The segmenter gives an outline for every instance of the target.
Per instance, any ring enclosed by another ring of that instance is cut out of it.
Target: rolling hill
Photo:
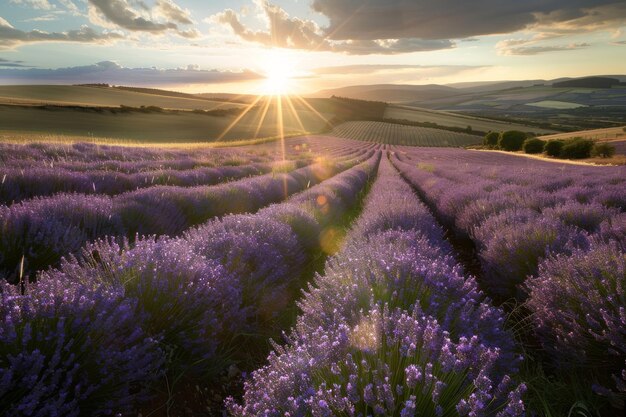
[[[27,86],[0,86],[0,103],[26,104],[37,105],[45,104],[87,106],[109,106],[114,107],[123,105],[132,107],[149,106],[155,106],[167,109],[190,110],[211,110],[219,108],[243,107],[241,103],[226,103],[222,101],[214,101],[181,93],[170,92],[163,90],[92,86],[37,85]]]

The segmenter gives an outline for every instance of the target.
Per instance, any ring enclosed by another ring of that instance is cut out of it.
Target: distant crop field
[[[537,127],[480,118],[459,114],[449,112],[425,109],[417,107],[389,105],[386,110],[384,118],[389,119],[405,120],[419,122],[429,122],[444,126],[463,128],[471,127],[475,131],[483,131],[481,132],[495,131],[518,130],[539,133],[552,133],[554,131]],[[496,101],[491,105],[499,105]]]
[[[535,102],[530,102],[525,105],[552,109],[572,109],[584,107],[588,107],[586,105],[582,104],[575,103],[555,100],[545,100],[541,101]]]
[[[334,128],[330,134],[337,137],[397,145],[403,145],[433,147],[458,147],[476,144],[481,142],[481,138],[471,135],[442,130],[389,123],[369,121],[356,121],[352,122],[345,122]]]

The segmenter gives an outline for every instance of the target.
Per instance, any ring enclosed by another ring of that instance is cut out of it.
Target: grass
[[[197,114],[192,112],[164,113],[145,113],[141,112],[113,113],[106,110],[91,110],[60,107],[52,109],[45,109],[22,106],[0,106],[0,125],[4,133],[13,132],[14,136],[24,137],[25,133],[36,133],[49,136],[106,138],[117,142],[144,143],[167,145],[182,143],[233,142],[243,139],[272,137],[284,134],[315,132],[325,129],[327,122],[311,111],[297,110],[297,117],[288,109],[283,109],[283,129],[279,128],[277,123],[278,111],[271,107],[265,114],[260,106],[252,109],[245,115],[219,115]]]
[[[115,88],[110,88],[83,86],[46,85],[30,85],[28,86],[0,86],[0,103],[45,104],[77,105],[90,106],[118,106],[122,105],[138,107],[142,106],[156,106],[169,109],[192,110],[196,109],[211,110],[218,108],[231,108],[244,107],[238,103],[229,103],[201,98],[171,96],[165,91],[161,94],[131,91]]]
[[[619,127],[615,127],[600,129],[584,130],[573,132],[564,133],[540,136],[540,139],[545,140],[568,139],[579,137],[586,139],[609,141],[615,140],[626,139],[626,131],[624,125]]]

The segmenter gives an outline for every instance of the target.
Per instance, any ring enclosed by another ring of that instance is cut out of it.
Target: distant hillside
[[[48,85],[0,86],[0,103],[11,104],[51,105],[107,107],[120,106],[138,107],[145,106],[161,107],[165,109],[188,110],[213,110],[219,108],[241,107],[243,105],[236,103],[227,103],[198,97],[188,94],[156,89],[152,89],[128,87],[112,87],[105,84],[96,85]]]
[[[626,85],[626,75],[604,75],[599,76],[576,78],[559,78],[551,80],[538,79],[526,80],[494,81],[465,82],[442,85],[435,84],[421,85],[395,84],[358,85],[322,90],[310,95],[312,97],[325,97],[338,96],[371,101],[384,101],[389,103],[411,105],[422,107],[453,110],[456,105],[477,99],[482,101],[485,95],[491,95],[510,91],[523,92],[527,89],[533,89],[533,93],[538,88],[547,87],[546,96],[556,93],[550,88],[589,88],[608,89],[612,86]]]
[[[546,84],[550,82],[542,79],[536,79],[532,80],[504,81],[473,82],[468,82],[448,84],[446,86],[457,88],[462,94],[471,93],[476,93],[494,91],[516,88],[523,88]]]
[[[235,103],[240,103],[247,104],[252,102],[258,97],[255,95],[245,94],[223,93],[197,93],[192,96],[196,97],[216,101],[230,102]]]
[[[611,88],[614,86],[621,84],[619,79],[614,78],[600,77],[589,77],[583,78],[569,80],[558,82],[554,82],[551,87],[558,88],[601,88],[599,89]]]
[[[322,90],[311,96],[318,97],[325,97],[338,96],[371,101],[383,101],[391,103],[401,103],[419,101],[453,96],[459,93],[457,89],[450,87],[439,85],[402,85],[385,84],[381,85],[363,85],[351,86],[334,89]]]

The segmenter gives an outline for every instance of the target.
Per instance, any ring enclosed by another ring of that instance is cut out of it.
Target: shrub
[[[508,151],[518,151],[522,149],[523,144],[526,139],[526,133],[520,131],[510,130],[502,133],[498,141],[498,146],[502,149]]]
[[[107,235],[114,236],[123,234],[124,230],[119,217],[112,213],[112,200],[107,197],[72,194],[63,194],[50,198],[37,198],[7,207],[0,206],[0,269],[11,282],[16,282],[22,268],[25,277],[34,275],[35,271],[43,269],[48,266],[58,264],[62,256],[78,253],[85,242]]]
[[[526,295],[516,287],[524,281],[528,275],[534,275],[541,260],[552,254],[563,253],[571,253],[571,249],[578,247],[584,247],[587,243],[586,234],[555,219],[542,218],[522,224],[513,224],[503,228],[485,244],[479,255],[483,269],[483,284],[488,294],[495,298],[503,300],[514,298],[522,301]],[[490,224],[488,219],[485,224]]]
[[[218,261],[222,265],[233,275],[231,285],[241,290],[242,303],[247,307],[251,317],[267,314],[273,317],[276,313],[275,306],[287,299],[286,295],[290,285],[296,283],[306,260],[303,249],[298,243],[298,239],[290,226],[272,218],[259,215],[231,215],[219,220],[212,221],[185,233],[185,237],[193,251],[206,259]]]
[[[531,154],[535,154],[542,153],[544,149],[546,142],[540,139],[536,138],[529,138],[524,141],[523,145],[523,149],[525,153]]]
[[[544,150],[548,156],[555,157],[559,157],[562,149],[564,145],[564,142],[560,140],[551,140],[546,143],[544,147]]]
[[[540,266],[538,276],[529,280],[528,284],[530,296],[526,304],[531,312],[538,338],[558,368],[564,370],[576,369],[588,373],[600,393],[607,394],[610,389],[626,393],[623,379],[626,375],[625,361],[626,355],[626,314],[626,301],[623,290],[626,285],[626,259],[616,243],[595,243],[590,251],[577,250],[570,256],[561,255],[547,260]]]
[[[591,155],[596,157],[607,158],[612,157],[615,153],[615,147],[607,143],[596,143],[593,147],[591,153]]]
[[[88,286],[55,277],[42,277],[38,282],[27,286],[25,295],[16,287],[0,282],[0,382],[0,414],[8,416],[74,416],[133,415],[136,406],[151,397],[149,386],[161,377],[161,369],[165,356],[156,339],[148,336],[141,327],[142,316],[136,312],[137,299],[125,297],[119,289],[92,288]]]
[[[483,145],[487,146],[491,148],[496,148],[498,144],[498,141],[500,137],[500,133],[498,132],[490,132],[485,135],[485,136],[483,140]]]
[[[500,355],[500,350],[487,348],[477,336],[452,341],[443,327],[432,317],[421,315],[417,307],[413,312],[377,306],[371,310],[362,312],[358,325],[337,324],[326,328],[320,327],[310,334],[299,334],[297,345],[280,348],[269,356],[268,365],[254,372],[251,379],[246,383],[242,406],[229,399],[228,407],[233,415],[241,417],[262,415],[270,417],[290,415],[294,416],[373,415],[402,416],[418,415],[431,417],[447,415],[493,415],[524,416],[525,407],[521,397],[526,388],[523,384],[516,387],[510,377],[500,375],[492,366]]]
[[[593,148],[594,144],[593,140],[579,138],[575,138],[565,143],[561,150],[559,157],[569,159],[581,159],[590,157],[592,148]]]
[[[565,224],[575,226],[588,232],[595,233],[599,228],[602,223],[608,219],[611,219],[620,214],[620,210],[607,207],[597,202],[589,203],[581,203],[570,200],[558,205],[544,209],[542,213],[545,217],[555,218],[561,221]]]
[[[123,293],[125,298],[138,300],[134,314],[136,323],[152,337],[158,340],[169,353],[167,368],[168,373],[177,376],[192,371],[199,376],[205,376],[211,371],[221,335],[230,333],[230,328],[240,329],[239,324],[243,322],[239,308],[241,295],[238,288],[233,285],[234,277],[215,261],[194,254],[189,244],[181,239],[156,239],[152,237],[137,241],[133,248],[108,241],[98,241],[86,246],[80,259],[64,262],[60,270],[52,270],[41,275],[46,278],[89,286],[109,288]]]

